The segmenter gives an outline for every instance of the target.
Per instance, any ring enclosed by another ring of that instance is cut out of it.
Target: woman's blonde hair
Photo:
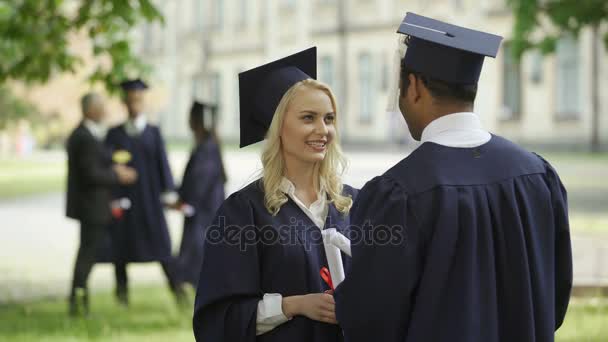
[[[266,209],[273,215],[277,215],[281,206],[288,201],[287,195],[281,191],[280,186],[285,170],[285,165],[282,153],[282,145],[280,134],[288,107],[298,90],[303,87],[308,87],[321,90],[330,98],[335,115],[336,135],[332,142],[328,144],[325,157],[317,166],[320,188],[325,190],[331,203],[333,203],[337,210],[344,214],[348,214],[353,202],[351,196],[342,195],[343,186],[341,177],[347,166],[347,162],[338,143],[337,121],[339,117],[335,98],[329,87],[323,83],[313,79],[307,79],[294,84],[283,96],[276,109],[270,126],[266,135],[267,140],[261,156],[263,168],[262,173]]]

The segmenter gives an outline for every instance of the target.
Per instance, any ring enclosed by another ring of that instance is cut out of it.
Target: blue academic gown
[[[194,207],[194,216],[185,217],[182,238],[179,255],[177,260],[182,280],[188,282],[196,288],[200,272],[203,254],[204,229],[211,223],[217,210],[225,199],[224,182],[222,174],[222,164],[219,147],[213,139],[208,137],[194,149],[187,164],[179,191],[180,200]]]
[[[319,275],[320,269],[327,264],[322,241],[321,231],[291,199],[284,204],[276,216],[269,214],[264,205],[264,196],[259,179],[232,195],[223,203],[206,235],[203,263],[196,297],[193,327],[197,341],[247,342],[260,341],[321,342],[342,341],[342,334],[339,326],[311,320],[303,316],[297,316],[266,333],[256,337],[256,318],[258,303],[265,293],[279,293],[284,296],[300,295],[325,292],[328,288]],[[343,232],[350,221],[348,215],[343,215],[330,203],[326,226]],[[355,198],[357,190],[345,184],[343,192]],[[348,270],[349,264],[345,262],[345,269]]]
[[[132,157],[128,165],[136,169],[138,176],[136,183],[132,185],[119,186],[114,193],[115,198],[129,198],[132,204],[131,208],[126,210],[122,218],[113,222],[110,227],[111,247],[101,257],[102,261],[119,262],[123,263],[132,262],[168,261],[171,256],[171,246],[169,234],[161,200],[161,193],[174,190],[174,184],[166,154],[164,143],[158,127],[151,125],[146,125],[145,129],[137,136],[128,136],[124,124],[109,130],[106,139],[106,143],[112,151],[124,150],[129,151]]]
[[[362,238],[352,242],[352,268],[335,293],[337,318],[343,328],[346,342],[364,341],[403,342],[451,341],[456,342],[553,341],[555,330],[562,324],[567,308],[572,282],[572,263],[566,192],[556,172],[546,161],[498,136],[493,136],[489,142],[477,148],[453,148],[427,142],[384,174],[368,182],[360,192],[357,202],[351,211],[351,222],[357,231],[353,236],[372,236],[366,241]],[[393,232],[389,243],[381,230]]]

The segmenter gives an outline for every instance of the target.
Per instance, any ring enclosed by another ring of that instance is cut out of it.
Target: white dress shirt
[[[144,130],[147,124],[147,120],[145,114],[144,115],[143,113],[138,115],[135,119],[129,119],[125,124],[125,129],[128,135],[131,136],[135,136],[141,134]]]
[[[89,131],[98,141],[102,141],[105,137],[107,130],[102,124],[98,123],[95,122],[87,118],[83,120],[83,124]]]
[[[471,148],[480,146],[488,142],[491,138],[491,134],[484,130],[477,115],[471,112],[463,112],[446,115],[432,121],[423,131],[421,135],[420,144],[427,142],[433,142],[443,146],[461,148]]]
[[[258,304],[256,322],[256,335],[260,335],[270,331],[289,320],[284,314],[282,310],[282,295],[277,293],[266,293]],[[308,207],[295,195],[295,187],[293,183],[284,177],[280,185],[280,190],[292,199],[298,206],[311,220],[314,224],[322,230],[324,228],[328,213],[329,207],[325,190],[321,189],[317,195],[317,200]]]

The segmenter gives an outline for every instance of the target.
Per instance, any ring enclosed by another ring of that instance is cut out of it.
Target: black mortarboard
[[[147,84],[143,81],[140,79],[132,79],[128,80],[124,80],[124,81],[120,83],[120,87],[125,91],[136,90],[144,90],[148,88]]]
[[[317,75],[316,54],[316,46],[303,51],[241,73],[239,75],[240,124],[240,148],[263,140],[272,121],[274,113],[284,94],[296,83],[306,79],[316,79]]]
[[[455,84],[477,84],[485,56],[492,57],[496,56],[502,37],[495,35],[446,23],[412,13],[407,13],[397,32],[409,36],[408,47],[403,62],[403,66],[432,78]]]

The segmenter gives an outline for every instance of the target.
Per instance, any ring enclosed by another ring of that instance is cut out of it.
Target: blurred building
[[[405,125],[398,114],[389,114],[385,111],[397,39],[396,29],[406,12],[410,11],[461,25],[502,35],[505,39],[497,59],[486,59],[476,102],[476,110],[489,130],[521,142],[540,145],[587,145],[592,135],[592,33],[583,30],[578,37],[566,37],[559,42],[556,54],[544,58],[537,53],[527,53],[519,64],[511,57],[509,39],[514,18],[502,0],[203,0],[157,1],[166,19],[165,27],[154,25],[142,27],[137,34],[142,57],[154,65],[159,80],[164,83],[170,105],[159,114],[165,135],[175,138],[187,137],[186,116],[192,97],[219,103],[221,110],[220,132],[225,139],[234,140],[238,139],[238,73],[258,65],[314,45],[318,47],[319,79],[330,85],[336,94],[340,105],[341,133],[344,141],[367,144],[390,142],[405,135]],[[601,65],[598,74],[601,141],[608,142],[608,55],[600,43],[597,54]]]

